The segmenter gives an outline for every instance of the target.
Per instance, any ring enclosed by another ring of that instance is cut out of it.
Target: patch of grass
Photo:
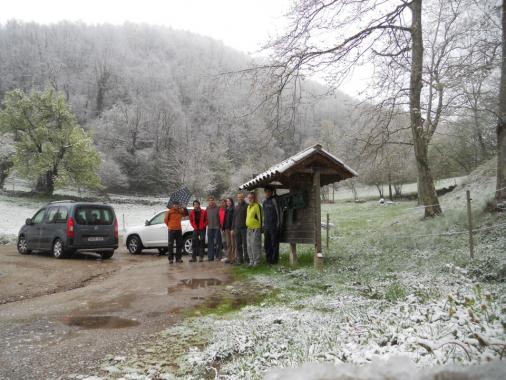
[[[281,248],[279,264],[275,265],[270,265],[263,263],[254,268],[245,266],[236,266],[232,267],[233,278],[238,281],[242,281],[250,279],[260,275],[274,275],[296,269],[307,267],[311,267],[313,264],[313,255],[312,250],[306,247],[302,247],[298,252],[298,265],[294,268],[291,267],[289,263],[289,248],[285,245],[281,245]]]
[[[243,300],[238,300],[233,298],[229,296],[225,296],[221,297],[216,297],[211,299],[210,302],[189,311],[185,316],[192,317],[213,314],[213,315],[222,316],[237,310],[246,304]]]
[[[298,246],[297,256],[298,262],[296,268],[312,267],[314,262],[314,257],[313,255],[314,249],[310,248],[307,246]],[[280,265],[288,269],[292,269],[289,263],[289,246],[285,244],[281,246],[280,261],[279,265]]]
[[[407,295],[407,291],[403,285],[397,282],[394,282],[387,287],[385,293],[385,297],[388,301],[393,302],[399,301],[405,299]]]
[[[239,285],[231,289],[227,287],[208,299],[204,304],[194,308],[187,309],[183,313],[185,317],[193,317],[209,315],[224,316],[228,314],[239,310],[244,307],[249,305],[268,304],[276,303],[280,290],[267,288],[251,281],[246,280],[235,284]]]
[[[236,266],[232,267],[232,273],[234,280],[239,281],[244,281],[252,278],[258,275],[275,275],[277,271],[277,267],[270,266],[266,264],[261,264],[255,268],[244,266]]]

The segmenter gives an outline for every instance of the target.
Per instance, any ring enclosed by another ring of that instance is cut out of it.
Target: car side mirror
[[[150,223],[147,219],[145,222],[145,226],[149,226],[150,224]]]
[[[25,222],[26,225],[32,225],[33,223],[31,218],[27,218]]]

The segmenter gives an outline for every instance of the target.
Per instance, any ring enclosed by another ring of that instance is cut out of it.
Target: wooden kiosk
[[[286,190],[278,196],[283,216],[283,227],[280,238],[280,242],[289,243],[291,248],[290,265],[296,265],[297,261],[296,244],[313,244],[315,248],[314,263],[317,268],[323,260],[321,238],[321,204],[320,187],[356,176],[356,172],[336,157],[322,148],[321,144],[316,144],[273,166],[266,171],[240,186],[241,190],[252,190],[266,186]]]

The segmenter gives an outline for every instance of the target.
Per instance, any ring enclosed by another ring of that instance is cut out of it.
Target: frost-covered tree
[[[68,106],[63,95],[56,93],[52,90],[42,92],[36,91],[26,94],[20,90],[14,90],[7,93],[3,102],[3,110],[0,114],[0,132],[12,135],[15,142],[16,151],[14,162],[17,173],[24,177],[36,182],[36,190],[51,195],[56,188],[71,184],[80,187],[96,189],[101,187],[98,171],[101,163],[100,157],[94,146],[91,138],[77,123],[75,117]]]

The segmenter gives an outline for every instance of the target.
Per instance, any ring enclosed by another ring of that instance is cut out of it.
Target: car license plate
[[[88,241],[93,242],[102,241],[105,239],[102,237],[88,237]]]

